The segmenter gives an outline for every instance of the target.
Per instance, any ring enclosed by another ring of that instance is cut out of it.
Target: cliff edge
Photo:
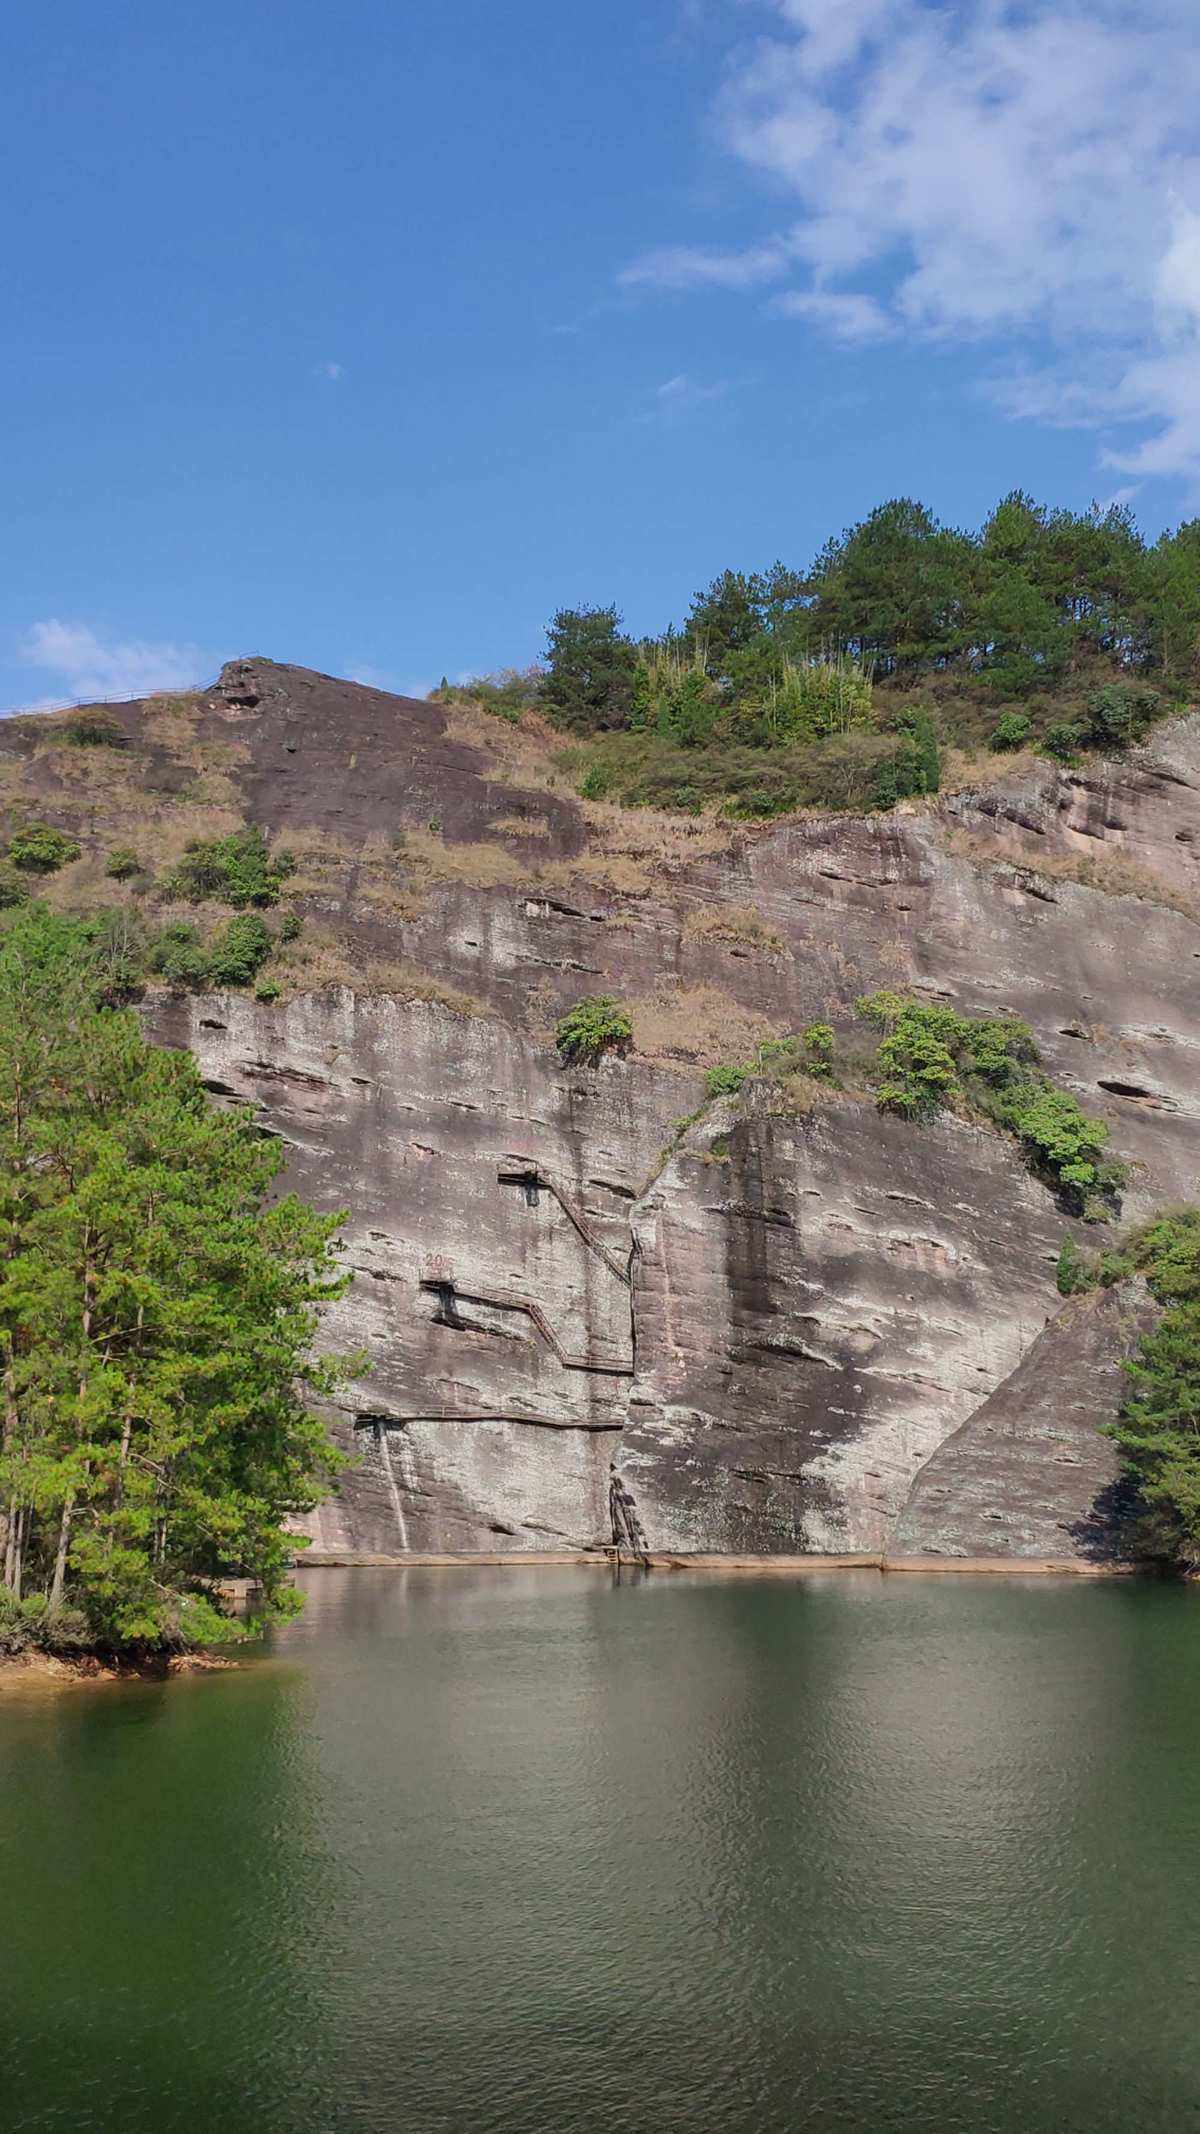
[[[758,828],[582,800],[546,732],[257,660],[243,660],[206,693],[116,708],[119,747],[72,749],[57,718],[21,718],[0,729],[0,792],[10,815],[44,815],[83,846],[49,892],[62,902],[136,911],[139,891],[105,872],[115,844],[167,861],[192,841],[254,823],[295,862],[285,895],[300,929],[272,966],[278,997],[152,988],[143,1011],[155,1037],[193,1050],[216,1097],[249,1102],[287,1146],[289,1181],[322,1208],[345,1207],[353,1287],[329,1317],[328,1341],[371,1359],[336,1426],[359,1461],[311,1527],[325,1553],[578,1550],[613,1541],[671,1551],[993,1553],[1090,1558],[1113,1470],[1094,1426],[1117,1399],[1116,1351],[1144,1306],[1061,1307],[1053,1269],[1071,1220],[1004,1135],[950,1116],[919,1128],[838,1091],[792,1106],[767,1090],[706,1107],[703,1074],[814,1018],[851,1022],[856,997],[882,986],[1029,1023],[1053,1078],[1106,1120],[1132,1168],[1124,1215],[1200,1195],[1200,717],[1157,729],[1149,746],[1083,772],[1029,764],[983,788],[871,817],[803,815]],[[634,1045],[592,1067],[564,1066],[552,1044],[556,1016],[594,993],[628,1005]],[[1067,1503],[1059,1420],[1078,1449]]]

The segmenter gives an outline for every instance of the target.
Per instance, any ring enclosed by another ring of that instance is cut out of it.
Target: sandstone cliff
[[[193,1049],[215,1094],[251,1101],[287,1145],[292,1181],[321,1207],[345,1207],[354,1284],[328,1326],[333,1346],[366,1348],[370,1366],[338,1424],[361,1461],[313,1529],[329,1553],[584,1547],[617,1536],[633,1546],[774,1552],[903,1548],[979,1553],[981,1485],[962,1448],[1039,1393],[1050,1421],[1023,1444],[1020,1490],[1039,1516],[999,1527],[1014,1552],[1085,1553],[1095,1545],[1079,1480],[1100,1500],[1113,1476],[1105,1440],[1089,1437],[1085,1469],[1062,1464],[1052,1428],[1059,1372],[1079,1430],[1091,1427],[1069,1365],[1022,1364],[1060,1308],[1053,1267],[1068,1219],[1003,1136],[952,1118],[924,1130],[881,1118],[868,1102],[829,1095],[800,1115],[765,1092],[701,1110],[703,1070],[816,1016],[848,1021],[856,995],[881,985],[911,988],[975,1013],[1013,1012],[1031,1023],[1050,1072],[1105,1118],[1133,1168],[1125,1215],[1200,1194],[1200,822],[1200,718],[1175,723],[1129,760],[1076,773],[1026,764],[998,783],[884,817],[806,817],[752,829],[582,802],[538,733],[261,661],[243,661],[200,697],[120,708],[126,750],[70,750],[53,721],[25,719],[0,732],[4,800],[72,828],[86,850],[53,886],[64,901],[125,895],[103,875],[103,852],[119,839],[169,857],[190,836],[255,821],[297,855],[291,892],[304,932],[280,962],[281,999],[157,993],[144,1010],[157,1037]],[[616,993],[632,1007],[634,1049],[588,1070],[562,1067],[551,1043],[554,1018],[582,993]]]

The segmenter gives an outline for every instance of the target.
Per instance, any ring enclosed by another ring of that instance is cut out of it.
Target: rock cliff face
[[[651,1548],[740,1551],[882,1551],[919,1466],[1011,1371],[1045,1324],[1064,1221],[1047,1194],[1020,1169],[999,1137],[952,1120],[924,1134],[861,1103],[830,1102],[799,1121],[758,1111],[735,1122],[717,1118],[696,1131],[633,1210],[638,1368],[617,1460]]]
[[[1135,1282],[1073,1300],[1047,1327],[1014,1372],[921,1468],[890,1539],[894,1554],[1050,1559],[1075,1556],[1099,1564],[1122,1560],[1122,1490],[1114,1447],[1097,1430],[1097,1418],[1117,1411],[1124,1383],[1123,1364],[1158,1316],[1144,1284]]]
[[[145,1015],[160,1040],[193,1049],[215,1094],[250,1101],[287,1146],[290,1181],[322,1207],[345,1207],[353,1287],[328,1324],[330,1346],[368,1354],[338,1425],[361,1459],[313,1530],[329,1554],[584,1547],[616,1537],[636,1547],[750,1551],[926,1549],[979,1554],[981,1533],[1016,1553],[1087,1553],[1087,1506],[1061,1498],[1055,1415],[1091,1430],[1077,1376],[1093,1368],[1110,1406],[1116,1378],[1065,1335],[1052,1271],[1067,1220],[1004,1137],[951,1119],[918,1131],[851,1099],[817,1098],[802,1117],[759,1091],[743,1105],[702,1106],[702,1069],[815,1017],[848,1020],[856,995],[883,984],[1030,1021],[1050,1072],[1107,1120],[1134,1168],[1125,1215],[1200,1194],[1200,719],[1181,720],[1129,761],[1075,774],[1040,765],[927,810],[736,829],[580,802],[539,738],[483,717],[249,660],[199,699],[120,710],[141,783],[134,798],[87,790],[35,720],[0,736],[8,802],[39,807],[81,836],[80,884],[95,883],[122,806],[153,807],[164,850],[192,821],[203,780],[208,825],[257,821],[298,855],[294,889],[305,926],[276,1004],[237,995],[151,997]],[[562,1067],[551,1044],[554,1018],[583,993],[618,994],[633,1010],[634,1050],[588,1071]],[[976,1452],[1023,1413],[1034,1389],[1042,1419],[999,1473],[1008,1524],[992,1520]],[[1090,1439],[1071,1487],[1106,1489],[1105,1441]]]

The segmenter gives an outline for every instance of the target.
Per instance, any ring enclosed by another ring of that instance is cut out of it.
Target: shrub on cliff
[[[163,885],[168,895],[190,902],[219,901],[237,908],[270,906],[277,902],[283,884],[294,870],[294,862],[288,854],[270,856],[262,829],[251,825],[219,839],[191,842]]]
[[[64,731],[68,740],[75,746],[124,748],[127,744],[126,737],[117,719],[103,708],[93,707],[78,711],[64,723]]]
[[[9,841],[8,856],[13,866],[26,873],[47,874],[54,872],[80,856],[81,848],[77,840],[41,821],[30,821],[14,832]]]
[[[272,938],[265,922],[256,912],[248,911],[231,918],[214,936],[209,946],[209,966],[213,981],[218,985],[234,987],[251,984],[271,952]]]
[[[1016,1018],[969,1018],[949,1007],[882,990],[857,1002],[857,1011],[883,1033],[876,1055],[877,1099],[880,1108],[914,1119],[928,1118],[945,1105],[973,1109],[1018,1139],[1031,1169],[1059,1190],[1071,1210],[1093,1220],[1106,1220],[1127,1168],[1107,1153],[1109,1130],[1104,1122],[1086,1113],[1070,1093],[1057,1089],[1040,1068],[1031,1029]]]
[[[1083,736],[1083,730],[1078,723],[1058,721],[1048,727],[1042,737],[1040,745],[1042,752],[1065,766],[1076,763]]]
[[[149,969],[164,978],[171,987],[180,991],[201,989],[209,982],[210,972],[209,962],[196,928],[186,921],[173,921],[163,927],[148,956]]]
[[[511,725],[519,725],[524,711],[533,708],[540,699],[544,678],[540,669],[535,666],[523,670],[505,669],[492,674],[476,677],[460,684],[451,684],[445,676],[430,694],[430,702],[474,705]]]
[[[1109,752],[1120,752],[1144,738],[1152,722],[1162,715],[1163,705],[1159,692],[1129,682],[1113,681],[1089,693],[1086,702],[1082,738],[1086,746]]]
[[[1027,713],[1019,711],[1008,711],[1001,716],[989,738],[989,748],[995,753],[1013,752],[1024,747],[1028,741],[1031,733],[1031,720]]]
[[[308,1402],[335,1389],[337,1369],[309,1359],[320,1307],[346,1286],[335,1252],[339,1216],[318,1216],[292,1195],[273,1200],[283,1152],[260,1133],[248,1108],[219,1113],[209,1103],[190,1055],[149,1047],[131,1014],[97,1008],[97,972],[87,931],[36,906],[13,921],[0,947],[0,1182],[7,1245],[0,1266],[0,1346],[7,1395],[0,1453],[0,1636],[59,1642],[81,1614],[91,1642],[111,1646],[173,1646],[218,1627],[214,1580],[241,1573],[260,1583],[268,1613],[288,1614],[296,1603],[287,1572],[296,1544],[286,1522],[317,1502],[338,1460]]]
[[[0,910],[7,910],[15,908],[26,902],[30,894],[29,885],[10,859],[0,858]]]
[[[707,1100],[740,1092],[747,1082],[755,1078],[784,1082],[795,1076],[803,1075],[817,1081],[834,1081],[835,1032],[830,1024],[815,1021],[797,1033],[781,1038],[764,1040],[756,1049],[754,1056],[744,1063],[720,1065],[709,1070],[705,1077],[705,1092]]]
[[[561,1058],[572,1063],[592,1064],[609,1050],[624,1050],[632,1040],[632,1022],[626,1010],[610,996],[596,996],[582,999],[563,1015],[556,1024],[555,1041]]]
[[[108,855],[105,864],[105,875],[119,882],[123,882],[137,878],[143,871],[139,858],[131,847],[115,847]]]

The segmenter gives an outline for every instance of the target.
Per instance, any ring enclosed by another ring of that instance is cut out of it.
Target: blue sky
[[[1150,531],[1196,510],[1200,473],[1200,41],[1191,0],[960,0],[611,0],[604,10],[496,0],[213,0],[187,11],[144,0],[60,0],[55,9],[9,11],[0,106],[6,233],[0,704],[9,707],[207,679],[225,657],[255,651],[407,689],[535,656],[556,605],[615,599],[633,629],[659,628],[722,566],[806,559],[825,537],[890,494],[916,493],[951,522],[975,522],[1013,485],[1071,504],[1127,496]]]

